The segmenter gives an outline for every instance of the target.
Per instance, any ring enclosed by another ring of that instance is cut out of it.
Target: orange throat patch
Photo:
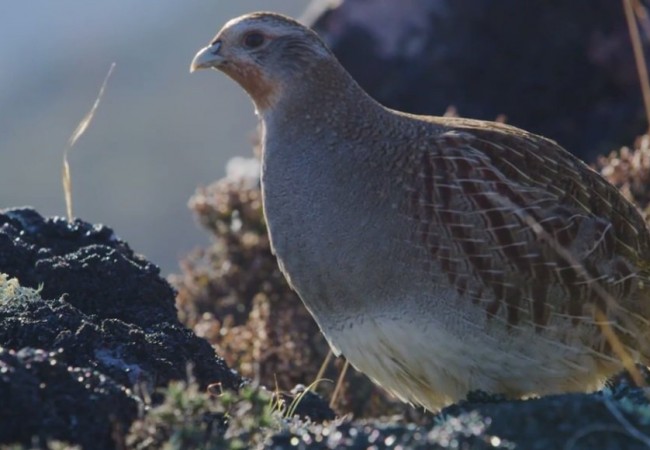
[[[264,111],[274,104],[280,91],[280,84],[273,80],[268,79],[260,69],[250,65],[232,65],[224,68],[224,72],[240,84],[253,100],[258,111]]]

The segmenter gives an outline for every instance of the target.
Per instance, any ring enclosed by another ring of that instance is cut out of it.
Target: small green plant
[[[31,299],[36,299],[40,298],[41,286],[37,289],[22,287],[16,278],[9,278],[5,273],[0,273],[0,305],[12,301],[23,301]]]
[[[161,392],[164,396],[163,403],[150,409],[144,417],[134,423],[126,440],[126,448],[134,450],[149,448],[160,448],[170,450],[191,448],[203,450],[224,449],[236,450],[260,447],[275,433],[283,428],[282,412],[272,394],[263,388],[248,386],[243,387],[238,393],[227,391],[217,396],[203,390],[195,383],[174,382]]]

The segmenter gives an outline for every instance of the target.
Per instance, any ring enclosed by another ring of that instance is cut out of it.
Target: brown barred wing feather
[[[553,318],[569,318],[573,324],[594,321],[594,306],[603,312],[619,330],[624,343],[633,347],[648,348],[647,341],[635,346],[637,339],[649,339],[639,335],[639,330],[646,329],[650,311],[649,243],[645,223],[634,207],[597,174],[552,141],[506,126],[489,129],[471,126],[472,121],[463,121],[468,125],[438,134],[427,150],[419,154],[419,174],[410,190],[409,214],[417,223],[414,239],[427,248],[438,276],[457,289],[459,296],[482,306],[489,318],[504,321],[508,327],[533,326],[542,331],[554,322]]]

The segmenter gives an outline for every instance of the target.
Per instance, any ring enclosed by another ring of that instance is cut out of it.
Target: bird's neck
[[[309,67],[301,74],[300,79],[283,86],[282,93],[271,107],[259,111],[261,117],[267,127],[277,125],[288,128],[293,123],[313,123],[322,128],[329,128],[341,133],[367,126],[369,121],[379,121],[386,112],[385,108],[369,96],[356,82],[338,62],[330,59],[324,59],[316,62]]]

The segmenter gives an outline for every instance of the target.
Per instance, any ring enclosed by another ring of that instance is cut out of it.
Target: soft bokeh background
[[[233,155],[251,155],[250,135],[257,122],[250,101],[232,81],[214,72],[188,73],[189,63],[195,52],[209,41],[223,23],[236,15],[262,9],[298,16],[305,10],[309,0],[239,0],[235,1],[177,0],[136,1],[28,0],[2,3],[0,16],[0,208],[31,205],[44,215],[65,215],[65,206],[61,183],[62,154],[71,133],[90,108],[112,61],[117,64],[93,123],[69,155],[73,179],[74,214],[90,222],[108,224],[137,251],[162,267],[164,274],[177,271],[177,260],[193,248],[208,241],[185,205],[197,186],[207,184],[223,176],[226,161]]]

